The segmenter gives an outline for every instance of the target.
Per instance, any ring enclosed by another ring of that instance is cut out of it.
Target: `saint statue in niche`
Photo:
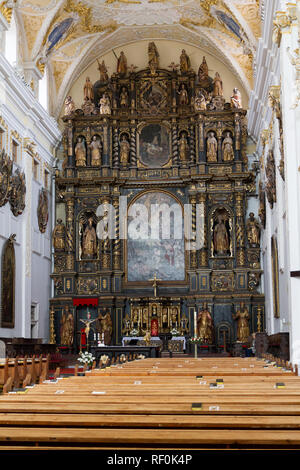
[[[246,224],[247,236],[249,244],[255,246],[259,246],[260,242],[260,226],[259,222],[255,219],[254,214],[252,211],[249,215],[249,219],[248,219]]]
[[[215,136],[214,132],[209,132],[207,140],[207,162],[217,162],[217,149],[218,147],[217,140]]]
[[[182,162],[186,162],[188,159],[188,143],[187,139],[186,134],[185,132],[182,132],[179,141],[179,155],[180,159]]]
[[[108,96],[105,92],[99,102],[100,112],[100,114],[111,114],[111,110],[110,101]]]
[[[226,227],[224,219],[224,215],[219,214],[217,217],[217,222],[213,230],[213,244],[215,253],[219,255],[227,255],[230,247],[229,235]]]
[[[184,106],[188,105],[188,93],[185,84],[182,84],[182,85],[178,93],[179,95],[179,105]]]
[[[92,140],[89,146],[91,150],[91,166],[100,166],[101,164],[101,155],[102,147],[100,139],[95,135],[92,138]]]
[[[75,148],[75,158],[76,166],[86,166],[86,150],[84,141],[83,137],[78,137],[77,142]]]
[[[122,89],[120,95],[120,107],[123,108],[127,108],[128,106],[128,93],[126,87],[122,87]]]
[[[52,238],[55,251],[64,251],[65,249],[65,245],[66,231],[65,226],[62,221],[62,219],[57,219],[57,223],[53,231]]]
[[[211,344],[213,340],[213,321],[211,317],[211,315],[207,307],[207,303],[203,303],[203,309],[198,313],[197,322],[197,334],[201,339],[204,343]]]
[[[234,314],[232,316],[234,320],[237,320],[237,342],[239,342],[244,343],[248,341],[250,335],[249,322],[249,314],[244,302],[241,302],[240,307],[240,309]]]
[[[226,134],[222,144],[223,161],[226,162],[234,160],[233,142],[230,132],[226,132]]]
[[[74,333],[74,320],[73,315],[70,311],[68,306],[66,306],[64,311],[62,312],[60,334],[60,342],[62,345],[71,346],[73,345]]]
[[[96,257],[97,253],[97,237],[95,229],[93,223],[93,217],[89,217],[88,222],[84,231],[82,239],[82,254],[81,258],[84,259],[93,259]]]
[[[126,166],[128,165],[129,161],[130,145],[128,140],[126,134],[122,134],[120,142],[120,161],[121,165]]]

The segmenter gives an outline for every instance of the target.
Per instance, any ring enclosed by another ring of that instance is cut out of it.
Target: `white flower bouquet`
[[[93,362],[94,362],[95,358],[92,354],[86,351],[87,352],[81,352],[79,356],[78,361],[79,362],[84,365],[92,366]]]

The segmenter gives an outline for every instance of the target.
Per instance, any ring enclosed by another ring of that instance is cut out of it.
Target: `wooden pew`
[[[248,358],[241,360],[236,358],[204,360],[154,359],[148,359],[113,365],[108,368],[86,371],[84,376],[76,376],[64,378],[57,382],[40,384],[30,389],[23,395],[12,394],[0,396],[0,448],[4,448],[8,440],[12,448],[37,446],[64,448],[86,448],[92,445],[100,449],[113,446],[135,449],[141,446],[158,449],[168,446],[179,448],[189,448],[193,446],[200,449],[216,446],[223,448],[268,447],[290,448],[300,445],[300,379],[282,363],[278,365],[267,363],[270,359],[258,361]],[[210,383],[217,383],[222,388],[211,388]],[[283,387],[276,388],[277,383],[284,383]]]

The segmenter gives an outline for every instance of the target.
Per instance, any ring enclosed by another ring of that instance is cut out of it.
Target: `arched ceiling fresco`
[[[81,0],[18,0],[11,2],[18,28],[22,62],[37,67],[42,74],[48,67],[51,101],[50,111],[54,117],[58,117],[66,94],[79,75],[95,61],[109,51],[142,39],[163,39],[179,41],[198,47],[222,61],[238,78],[249,95],[253,84],[253,65],[261,23],[258,0]]]

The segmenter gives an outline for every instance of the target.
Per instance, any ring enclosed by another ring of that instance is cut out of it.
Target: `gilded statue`
[[[110,101],[108,96],[105,92],[102,97],[103,98],[100,98],[99,104],[100,110],[100,114],[111,114],[111,110]]]
[[[63,345],[69,346],[69,347],[73,345],[74,333],[74,321],[73,314],[69,311],[69,307],[67,305],[62,313],[62,315],[60,325],[60,343]]]
[[[82,243],[82,259],[92,259],[96,257],[97,253],[97,237],[95,229],[93,225],[93,218],[89,216],[88,221],[88,222],[83,234]]]
[[[126,87],[122,87],[120,95],[120,107],[123,108],[127,108],[128,106],[128,93]]]
[[[162,325],[165,329],[168,325],[168,308],[166,307],[165,306],[162,310]]]
[[[249,215],[249,219],[248,219],[246,224],[247,238],[250,245],[259,246],[260,242],[260,226],[259,222],[255,219],[254,214],[252,211]]]
[[[225,225],[223,217],[219,214],[217,221],[217,223],[214,228],[213,237],[213,241],[214,251],[219,254],[226,254],[229,249],[230,246],[228,233]]]
[[[220,74],[217,72],[216,71],[215,77],[213,81],[213,96],[223,96],[223,83],[221,79]]]
[[[222,147],[223,161],[226,162],[234,160],[233,142],[230,132],[226,132],[226,134],[222,144]]]
[[[121,165],[126,166],[127,166],[129,162],[130,146],[129,142],[125,134],[124,133],[121,137],[120,144],[120,159]]]
[[[171,325],[174,326],[177,324],[178,320],[178,311],[176,307],[173,307],[171,311]]]
[[[207,140],[207,162],[217,162],[217,151],[218,147],[217,140],[214,133],[213,132],[209,132]]]
[[[178,93],[179,95],[179,105],[183,106],[188,105],[188,93],[185,84],[182,84],[182,85]]]
[[[212,81],[213,80],[209,77],[208,72],[209,72],[208,67],[205,56],[203,56],[203,60],[199,67],[198,72],[198,82],[200,87],[208,91],[211,91]]]
[[[137,308],[135,308],[134,310],[133,308],[132,317],[132,322],[134,326],[137,326],[139,322],[139,312]]]
[[[98,69],[100,73],[100,83],[105,83],[109,81],[109,79],[107,69],[104,60],[103,60],[101,64],[97,58],[98,65]]]
[[[183,48],[180,58],[180,70],[182,74],[188,73],[190,71],[191,67],[190,59],[185,50]]]
[[[197,322],[197,333],[198,337],[200,337],[202,342],[207,344],[211,344],[213,341],[213,321],[210,313],[207,307],[207,303],[203,303],[203,309],[198,313]]]
[[[156,71],[159,66],[159,55],[158,51],[154,42],[150,42],[148,45],[148,64],[151,71]]]
[[[93,85],[92,84],[89,77],[86,77],[86,81],[84,87],[84,100],[93,101],[94,97]]]
[[[127,72],[127,60],[125,55],[123,51],[121,51],[120,55],[117,62],[117,73],[118,73],[120,77],[125,77]]]
[[[111,341],[112,331],[112,322],[110,313],[107,310],[102,316],[101,312],[98,316],[97,321],[97,328],[100,334],[100,335],[104,334],[104,344],[106,345],[110,345]]]
[[[233,89],[233,94],[231,97],[231,107],[235,109],[241,109],[242,107],[242,103],[241,94],[237,87]]]
[[[143,327],[148,326],[148,310],[147,308],[143,308],[142,313],[142,323]]]
[[[78,137],[77,142],[75,148],[75,158],[76,166],[86,166],[86,149],[84,141],[82,137]]]
[[[89,143],[89,147],[91,151],[91,166],[100,166],[101,164],[101,155],[102,147],[100,139],[95,135],[94,135],[90,144]]]
[[[52,236],[53,244],[55,252],[56,251],[64,251],[65,249],[66,230],[65,226],[62,221],[62,219],[57,219],[57,223],[53,231]]]
[[[65,100],[65,115],[68,116],[72,114],[75,110],[75,105],[73,100],[71,96],[69,94]]]
[[[244,302],[241,302],[240,307],[240,309],[234,314],[232,316],[234,320],[237,320],[237,342],[239,342],[243,343],[247,342],[250,335],[249,322],[249,314],[247,309],[245,306]]]
[[[183,132],[182,133],[179,140],[179,155],[180,159],[182,162],[186,162],[188,159],[188,143],[187,139],[186,134],[187,133]]]

